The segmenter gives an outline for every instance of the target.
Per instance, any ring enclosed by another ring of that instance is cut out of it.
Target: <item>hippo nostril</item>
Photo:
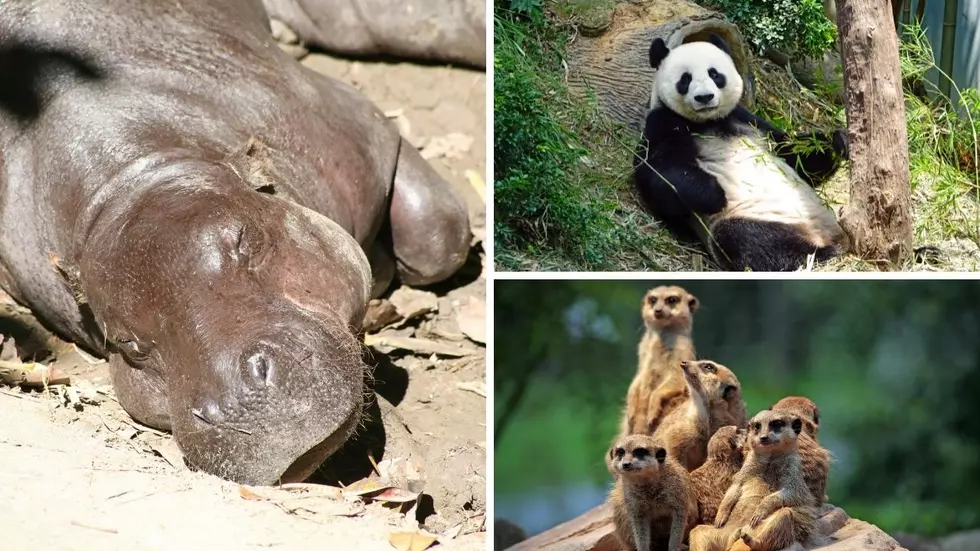
[[[274,365],[272,359],[264,352],[258,352],[249,356],[246,361],[250,375],[258,382],[264,385],[270,385],[273,373]]]

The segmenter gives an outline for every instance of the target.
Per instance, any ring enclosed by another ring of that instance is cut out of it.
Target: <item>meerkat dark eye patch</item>
[[[646,448],[636,448],[633,452],[633,456],[637,459],[644,459],[650,455],[650,451]]]
[[[656,295],[652,295],[648,297],[648,303],[651,305],[656,305],[658,298]]]
[[[756,422],[752,424],[752,429],[756,432],[758,432],[761,428],[761,424],[760,422]]]
[[[687,94],[689,90],[690,85],[692,81],[692,76],[689,72],[684,72],[676,84],[676,89],[678,93],[683,96]]]
[[[680,299],[676,296],[670,296],[666,298],[666,303],[670,305],[674,305],[678,303]]]
[[[617,447],[614,451],[615,456],[619,458],[622,458],[625,454],[625,449],[621,447]]]
[[[657,448],[654,453],[656,459],[659,463],[663,463],[665,461],[666,457],[666,450],[663,448]]]
[[[770,430],[778,432],[784,428],[786,423],[784,421],[780,420],[775,420],[771,422],[770,423]]]
[[[797,418],[795,418],[792,422],[792,428],[795,433],[798,434],[801,432],[802,428],[802,423],[801,419]]]
[[[702,370],[707,373],[711,373],[713,374],[717,372],[716,366],[714,364],[708,363],[703,363],[702,366]]]

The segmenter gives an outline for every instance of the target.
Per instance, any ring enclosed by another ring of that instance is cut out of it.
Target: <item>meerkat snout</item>
[[[738,390],[738,386],[729,384],[725,384],[723,390],[722,397],[726,400],[730,399]]]

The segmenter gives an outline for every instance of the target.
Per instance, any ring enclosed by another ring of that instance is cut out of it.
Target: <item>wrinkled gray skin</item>
[[[370,293],[385,289],[396,270],[406,284],[423,284],[447,278],[464,262],[471,238],[464,205],[367,99],[350,87],[305,69],[281,51],[272,41],[261,0],[211,0],[207,2],[106,0],[0,1],[0,168],[0,286],[60,335],[110,359],[112,379],[119,402],[139,422],[173,432],[188,462],[201,469],[241,483],[260,484],[303,479],[350,436],[360,422],[365,391],[357,331]]]
[[[268,14],[291,27],[303,41],[331,52],[347,55],[385,55],[460,63],[484,69],[486,54],[486,0],[263,0]]]

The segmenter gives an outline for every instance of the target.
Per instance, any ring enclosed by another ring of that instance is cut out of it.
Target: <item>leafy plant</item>
[[[812,57],[819,57],[833,45],[836,37],[836,26],[825,16],[821,0],[706,0],[706,4],[717,9],[726,15],[742,32],[755,51],[761,54],[771,50],[778,50],[793,54],[801,54]]]

